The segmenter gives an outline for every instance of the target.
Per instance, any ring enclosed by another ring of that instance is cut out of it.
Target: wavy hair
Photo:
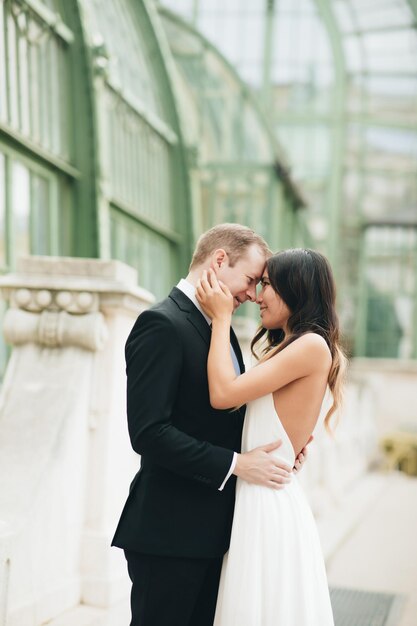
[[[282,251],[268,258],[266,265],[271,286],[289,308],[291,313],[287,323],[288,335],[281,328],[271,329],[259,328],[251,344],[251,350],[256,359],[260,358],[255,349],[261,338],[268,343],[263,349],[261,359],[268,358],[279,352],[304,334],[313,332],[322,336],[328,345],[332,358],[332,362],[328,377],[328,383],[333,399],[333,403],[326,415],[324,421],[326,429],[330,432],[329,420],[341,404],[343,395],[343,386],[347,364],[347,360],[340,343],[340,328],[335,306],[336,292],[333,274],[328,260],[319,252],[309,249],[296,248]]]

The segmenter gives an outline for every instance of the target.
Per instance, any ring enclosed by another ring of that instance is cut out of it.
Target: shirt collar
[[[177,288],[185,294],[191,301],[198,310],[203,316],[209,325],[211,325],[211,321],[210,317],[205,314],[196,298],[196,290],[195,286],[185,279],[181,279],[177,285]]]

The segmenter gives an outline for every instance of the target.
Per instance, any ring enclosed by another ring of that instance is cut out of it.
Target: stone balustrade
[[[20,260],[17,272],[0,278],[0,289],[9,306],[4,319],[4,336],[13,347],[0,397],[0,624],[10,626],[37,626],[82,603],[103,609],[126,595],[127,583],[123,555],[110,549],[111,536],[128,489],[130,478],[137,470],[139,459],[130,447],[126,426],[125,405],[124,343],[137,315],[153,301],[152,295],[136,286],[137,277],[134,269],[115,261],[33,257]]]

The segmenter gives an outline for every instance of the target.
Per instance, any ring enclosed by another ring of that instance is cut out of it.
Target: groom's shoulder
[[[182,308],[181,301],[185,298],[184,294],[177,289],[175,287],[168,296],[162,300],[156,303],[149,308],[142,312],[138,319],[142,317],[149,318],[147,317],[165,318],[171,322],[175,321]]]
[[[141,312],[137,318],[133,327],[131,334],[140,329],[151,326],[157,329],[168,328],[177,325],[182,318],[180,309],[173,294],[175,295],[175,290],[173,290],[167,297]]]
[[[162,301],[140,313],[131,330],[125,344],[126,358],[133,349],[134,353],[138,347],[142,346],[155,347],[158,343],[163,342],[166,344],[172,342],[178,335],[174,316],[169,311],[170,306],[169,302]]]

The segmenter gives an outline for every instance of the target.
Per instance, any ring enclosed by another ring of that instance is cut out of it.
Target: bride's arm
[[[328,371],[330,354],[325,340],[318,335],[311,333],[303,335],[277,354],[244,374],[236,376],[230,354],[230,328],[233,305],[233,298],[226,286],[218,282],[213,271],[210,275],[211,285],[204,274],[197,287],[197,297],[202,307],[212,319],[212,335],[208,360],[208,374],[211,405],[215,408],[222,409],[238,406],[277,390],[296,380],[321,370]]]
[[[209,276],[205,270],[197,284],[196,296],[203,309],[212,320],[212,333],[207,367],[208,373],[210,396],[211,403],[214,408],[218,408],[213,402],[212,389],[213,391],[221,380],[227,386],[238,378],[233,363],[230,350],[230,331],[233,308],[233,298],[227,287],[218,281],[214,271],[210,269]],[[226,408],[236,405],[228,404]]]
[[[223,408],[237,406],[245,403],[245,401],[237,403],[228,400],[229,396],[229,391],[241,375],[237,375],[232,360],[230,348],[230,339],[231,313],[228,317],[212,318],[212,333],[207,368],[209,384],[210,402],[213,408],[220,408],[217,401],[224,395],[226,404],[222,404]]]

